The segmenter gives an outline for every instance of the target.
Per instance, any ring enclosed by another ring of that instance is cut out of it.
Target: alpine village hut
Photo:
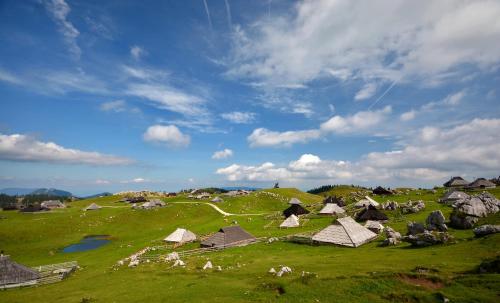
[[[97,203],[93,203],[91,204],[84,209],[85,211],[94,210],[98,210],[102,207],[96,204]]]
[[[365,221],[369,220],[378,221],[384,221],[388,220],[388,217],[382,212],[374,207],[374,206],[371,205],[359,212],[356,218],[359,221]]]
[[[197,237],[194,233],[188,230],[182,228],[178,228],[163,240],[166,242],[169,242],[174,243],[181,244],[195,241]]]
[[[378,207],[379,207],[380,204],[370,197],[369,196],[365,196],[365,198],[360,200],[353,205],[357,208],[365,208],[369,206]]]
[[[288,203],[292,205],[297,204],[302,204],[302,203],[299,199],[295,198],[291,198]]]
[[[41,205],[42,208],[54,209],[59,208],[65,208],[66,206],[61,201],[57,200],[48,200],[42,202]]]
[[[9,256],[1,254],[0,257],[0,288],[5,288],[17,286],[21,286],[18,284],[35,284],[37,279],[40,278],[39,274],[34,270],[32,269],[17,263],[11,260]]]
[[[236,246],[244,246],[256,241],[256,238],[237,225],[235,226],[222,227],[219,231],[201,242],[201,247],[207,247],[222,248]]]
[[[335,244],[350,247],[358,247],[369,242],[377,237],[375,233],[366,228],[355,221],[350,217],[338,218],[335,224],[329,226],[315,234],[312,238],[314,242]]]
[[[213,198],[211,201],[211,202],[218,203],[225,201],[221,198],[217,196],[218,197]]]
[[[298,217],[292,214],[292,215],[287,218],[280,224],[280,228],[289,228],[296,227],[300,226],[299,219]]]
[[[372,192],[373,194],[378,195],[392,195],[393,193],[393,192],[380,186],[376,187]]]
[[[341,207],[343,207],[345,206],[345,202],[341,199],[343,198],[333,195],[335,196],[329,196],[327,197],[323,200],[323,204],[335,204]]]
[[[344,214],[345,212],[345,210],[338,205],[333,203],[328,203],[320,210],[319,214],[322,215],[335,215]]]
[[[282,212],[286,219],[292,215],[293,215],[297,216],[307,214],[309,213],[309,211],[299,204],[293,204]]]
[[[468,185],[470,183],[467,181],[460,176],[457,176],[453,177],[442,185],[445,187],[464,187]]]
[[[454,204],[454,202],[456,202],[460,200],[466,199],[470,197],[467,193],[460,191],[452,189],[445,193],[445,194],[439,201],[440,203],[449,204]]]
[[[496,184],[484,178],[479,178],[474,181],[466,186],[466,188],[471,189],[486,189],[495,188],[496,186]]]

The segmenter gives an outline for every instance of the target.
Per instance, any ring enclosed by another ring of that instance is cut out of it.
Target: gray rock
[[[399,206],[397,202],[393,201],[387,201],[387,202],[382,204],[382,209],[387,210],[394,210],[398,209]]]
[[[471,228],[478,222],[479,218],[473,216],[469,216],[465,214],[454,211],[450,216],[450,225],[455,228],[460,229],[469,229]]]
[[[473,231],[476,237],[482,237],[487,235],[496,233],[500,232],[500,225],[483,225],[473,229]]]
[[[415,213],[416,213],[424,209],[425,208],[425,204],[424,202],[420,200],[416,201],[411,201],[411,200],[406,203],[399,205],[402,213],[404,214]]]
[[[450,242],[453,238],[446,232],[437,232],[423,231],[425,232],[414,235],[411,235],[403,237],[403,241],[407,242],[412,244],[412,246],[419,247],[432,246],[430,245],[442,244]]]
[[[407,226],[408,232],[407,230],[407,235],[415,235],[423,233],[425,230],[425,228],[423,224],[416,222],[409,222]]]
[[[428,230],[430,230],[447,231],[448,229],[445,223],[445,218],[441,211],[442,210],[437,210],[430,213],[426,220],[426,226]]]
[[[398,240],[402,239],[401,238],[401,234],[390,227],[386,227],[385,231],[387,239],[388,238],[392,238]]]

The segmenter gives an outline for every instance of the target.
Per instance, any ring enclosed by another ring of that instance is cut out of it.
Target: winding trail
[[[266,215],[266,213],[252,214],[235,214],[226,212],[221,209],[217,206],[211,203],[205,202],[190,202],[184,201],[186,202],[167,202],[170,204],[205,204],[210,206],[214,209],[221,214],[225,216],[257,216]]]

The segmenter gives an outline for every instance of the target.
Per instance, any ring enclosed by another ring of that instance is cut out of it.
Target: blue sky
[[[52,0],[10,1],[0,2],[0,187],[57,187],[80,194],[131,189],[176,190],[195,187],[248,185],[266,187],[278,180],[282,186],[293,186],[305,189],[324,184],[347,184],[399,186],[430,186],[442,183],[452,175],[461,175],[467,178],[499,176],[500,167],[500,5],[499,1],[423,1],[418,3],[385,1],[233,1],[229,0],[165,1],[88,1]]]

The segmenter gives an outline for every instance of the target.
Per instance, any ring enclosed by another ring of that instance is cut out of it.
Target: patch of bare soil
[[[426,289],[433,290],[441,289],[445,286],[443,282],[439,281],[436,281],[428,278],[415,276],[403,275],[399,275],[399,280],[405,283],[410,285],[422,287]]]

